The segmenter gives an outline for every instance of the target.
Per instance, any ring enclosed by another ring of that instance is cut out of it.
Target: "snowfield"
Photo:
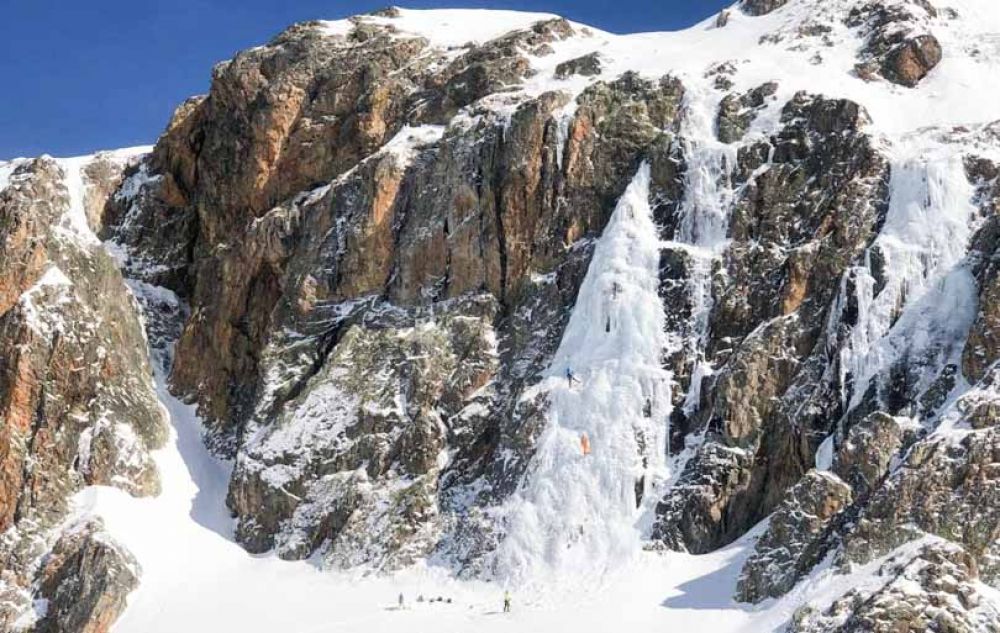
[[[894,161],[889,216],[877,244],[888,257],[888,291],[860,306],[860,320],[843,361],[858,376],[869,377],[889,365],[905,347],[937,356],[939,365],[954,361],[975,314],[975,288],[962,260],[977,214],[961,162],[963,136],[950,134],[958,125],[970,135],[998,117],[1000,62],[1000,13],[995,0],[952,0],[963,20],[937,19],[933,26],[946,54],[940,66],[916,89],[863,81],[851,73],[859,43],[842,23],[829,34],[833,45],[761,42],[764,35],[791,32],[806,16],[841,11],[848,0],[800,0],[768,16],[752,18],[734,8],[726,28],[715,28],[715,17],[681,32],[615,35],[595,30],[554,44],[555,54],[533,59],[538,73],[523,86],[529,95],[557,89],[578,93],[592,81],[634,70],[648,76],[677,75],[688,89],[684,135],[692,147],[682,238],[675,246],[691,252],[702,293],[694,309],[695,334],[667,333],[657,289],[660,244],[648,204],[648,166],[640,168],[599,242],[559,350],[540,389],[553,401],[547,425],[525,482],[507,507],[508,536],[496,554],[497,581],[458,581],[448,569],[428,564],[390,576],[367,577],[321,570],[318,561],[292,562],[249,554],[233,541],[233,523],[225,503],[231,464],[213,457],[202,444],[202,426],[192,407],[169,395],[162,370],[157,370],[158,393],[173,426],[170,442],[156,454],[163,490],[157,498],[137,499],[113,488],[91,487],[74,498],[77,512],[103,516],[109,531],[140,561],[143,577],[114,633],[222,631],[302,633],[524,631],[663,631],[760,632],[777,630],[803,602],[822,608],[850,588],[871,582],[878,560],[850,575],[834,576],[827,562],[784,598],[750,606],[732,600],[738,573],[764,523],[731,546],[705,556],[642,550],[651,511],[683,464],[683,456],[666,460],[666,430],[651,423],[669,417],[671,377],[660,365],[661,350],[680,345],[679,336],[702,336],[710,307],[709,274],[725,247],[731,191],[720,176],[733,157],[731,148],[716,141],[712,117],[722,96],[705,71],[716,63],[735,59],[734,92],[777,80],[778,95],[754,122],[749,135],[767,135],[777,128],[780,107],[800,89],[858,101],[869,110],[872,130]],[[552,16],[511,12],[403,10],[400,18],[365,18],[393,23],[403,34],[418,34],[445,48],[490,38]],[[600,78],[553,79],[554,65],[597,50],[606,62]],[[323,23],[331,36],[346,33],[349,21]],[[503,590],[513,593],[513,614],[501,613]],[[87,218],[70,214],[66,228],[78,231]],[[580,443],[584,434],[599,450],[583,456]],[[644,437],[646,460],[637,460],[636,435]],[[1,187],[14,163],[0,163]],[[584,389],[567,381],[567,369],[588,386]],[[831,445],[819,458],[821,467],[829,467]],[[80,165],[68,161],[71,185]],[[444,131],[435,128],[420,138],[431,140]]]

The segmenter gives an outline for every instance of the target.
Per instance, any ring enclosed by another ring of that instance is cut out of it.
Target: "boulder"
[[[881,73],[883,77],[892,82],[908,87],[914,87],[938,65],[942,58],[943,50],[937,38],[930,34],[923,34],[905,40],[887,53],[881,67]]]
[[[905,87],[916,87],[941,61],[943,52],[940,42],[929,30],[930,19],[937,16],[937,10],[924,0],[909,0],[896,3],[870,2],[853,8],[846,19],[847,24],[859,30],[865,42],[859,54],[860,60],[856,67],[857,74],[864,79],[882,78]]]

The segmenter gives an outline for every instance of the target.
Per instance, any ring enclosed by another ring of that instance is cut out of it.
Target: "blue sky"
[[[76,1],[58,0],[0,0],[0,152],[0,159],[49,153],[58,156],[78,155],[101,149],[154,143],[175,106],[186,97],[207,91],[211,66],[241,49],[262,43],[293,22],[311,19],[331,19],[368,11],[393,2],[349,0],[107,0]],[[408,8],[453,7],[483,7],[553,12],[615,32],[670,30],[684,27],[714,13],[732,0],[426,0],[394,2]]]

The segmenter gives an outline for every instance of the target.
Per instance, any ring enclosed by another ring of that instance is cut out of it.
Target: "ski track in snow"
[[[934,29],[946,52],[942,63],[915,91],[852,76],[858,42],[843,27],[830,34],[835,46],[815,46],[824,57],[822,73],[809,61],[812,51],[759,43],[762,34],[782,29],[829,0],[805,0],[767,16],[752,18],[734,10],[726,29],[713,28],[714,17],[685,31],[617,36],[599,31],[553,44],[555,54],[532,60],[538,73],[524,85],[528,95],[558,88],[579,93],[593,78],[552,79],[555,64],[597,50],[605,60],[604,80],[632,69],[652,78],[673,72],[688,88],[681,136],[689,161],[681,230],[675,243],[658,244],[648,205],[648,168],[642,168],[623,197],[598,245],[561,345],[541,389],[551,396],[549,420],[527,478],[507,512],[508,539],[497,553],[497,568],[514,593],[514,614],[499,614],[503,584],[454,580],[442,568],[418,567],[385,578],[321,571],[316,564],[248,554],[234,542],[225,497],[231,465],[212,456],[201,442],[202,427],[193,409],[170,396],[162,373],[156,374],[158,393],[173,426],[168,446],[155,453],[164,489],[156,499],[135,499],[113,488],[91,487],[75,497],[76,511],[103,516],[110,532],[138,558],[144,575],[114,633],[217,631],[309,633],[406,629],[410,631],[541,631],[571,626],[578,631],[645,630],[770,631],[781,626],[803,600],[826,602],[865,579],[875,563],[850,575],[835,576],[822,566],[785,598],[750,607],[732,601],[737,574],[763,524],[733,545],[706,556],[643,553],[640,540],[652,506],[692,450],[668,462],[665,453],[672,376],[658,364],[661,351],[701,347],[711,305],[709,274],[727,244],[728,214],[734,192],[722,174],[734,162],[734,149],[715,140],[713,117],[719,98],[704,70],[713,62],[736,60],[735,92],[778,80],[777,97],[752,126],[749,135],[765,136],[777,127],[781,106],[799,89],[859,101],[871,113],[873,134],[885,141],[893,162],[889,218],[876,244],[887,257],[886,290],[874,297],[869,267],[857,267],[861,316],[841,359],[857,383],[865,383],[907,350],[933,350],[940,364],[952,361],[975,312],[974,288],[962,261],[976,217],[957,148],[923,128],[964,125],[974,129],[996,118],[996,89],[982,79],[1000,72],[999,51],[975,58],[967,46],[1000,31],[1000,14],[990,0],[955,0],[962,22],[935,21]],[[401,19],[380,18],[446,47],[484,39],[550,16],[538,14],[403,11]],[[664,332],[662,306],[656,292],[659,248],[682,248],[692,255],[694,318],[685,332]],[[86,239],[80,159],[63,159],[72,205],[64,225]],[[557,575],[561,590],[537,589],[521,579]],[[687,404],[697,403],[697,378],[713,370],[704,362],[696,368]],[[453,604],[415,603],[419,595],[452,597]],[[324,23],[331,36],[345,32],[347,21]],[[0,190],[17,162],[0,163]],[[833,446],[828,441],[817,460],[828,469]],[[593,453],[581,455],[580,435],[589,436]],[[569,367],[581,383],[570,388],[564,373]],[[394,608],[400,591],[407,597],[407,609]],[[643,501],[636,507],[636,482],[641,482]],[[653,415],[641,410],[649,397]]]

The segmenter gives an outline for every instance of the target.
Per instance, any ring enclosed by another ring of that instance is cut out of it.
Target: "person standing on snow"
[[[402,592],[401,592],[398,597],[398,603],[399,609],[403,609],[404,607],[404,596]]]
[[[504,595],[503,604],[503,612],[508,614],[511,610],[511,596],[509,591],[505,591]]]
[[[566,375],[569,387],[572,388],[573,384],[577,381],[570,367],[567,367],[566,371]]]

